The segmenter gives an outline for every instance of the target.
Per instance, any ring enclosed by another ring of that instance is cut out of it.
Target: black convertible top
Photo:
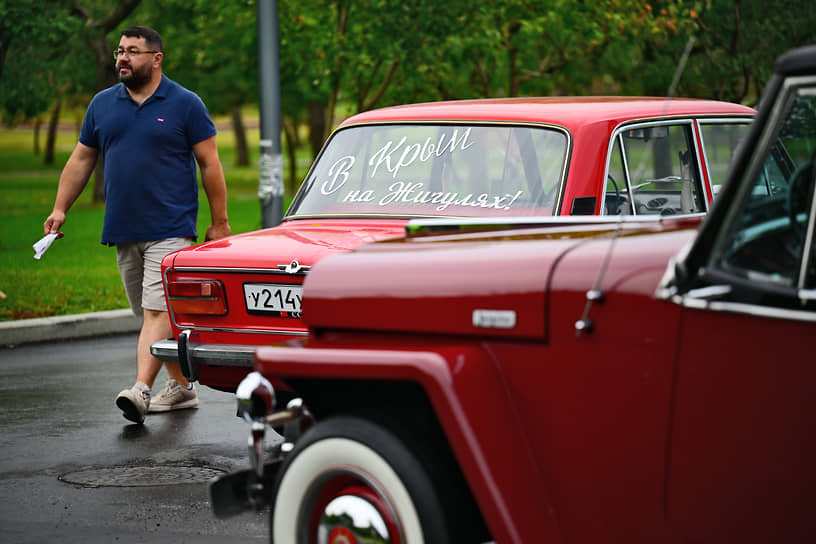
[[[795,75],[803,73],[813,73],[816,69],[816,45],[809,45],[788,51],[779,57],[773,70],[777,73],[784,76]]]

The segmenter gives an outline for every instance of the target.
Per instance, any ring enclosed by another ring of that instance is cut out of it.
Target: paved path
[[[149,415],[143,425],[132,425],[113,404],[115,395],[134,380],[136,334],[122,334],[78,340],[23,345],[12,349],[0,347],[0,543],[31,544],[50,543],[117,544],[212,544],[221,543],[260,544],[268,541],[268,512],[250,512],[224,520],[216,519],[211,509],[207,483],[213,475],[248,467],[246,422],[237,417],[233,395],[199,386],[200,406],[196,409]],[[163,370],[156,385],[160,388],[166,376]]]

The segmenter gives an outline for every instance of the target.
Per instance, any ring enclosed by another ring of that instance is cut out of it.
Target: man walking
[[[172,336],[161,280],[160,262],[167,253],[190,246],[196,236],[198,201],[197,162],[211,212],[211,224],[206,232],[206,241],[230,235],[226,203],[226,184],[215,141],[216,130],[205,106],[197,95],[162,74],[163,46],[160,35],[153,29],[136,25],[123,31],[114,57],[120,83],[97,94],[88,106],[78,142],[61,174],[53,209],[44,224],[44,233],[57,233],[66,220],[66,213],[85,187],[100,155],[103,159],[106,202],[101,243],[116,246],[117,262],[131,307],[143,320],[137,347],[137,374],[135,386],[120,392],[114,401],[127,419],[141,424],[147,412],[176,410],[198,406],[198,398],[194,386],[185,379],[178,363],[166,363],[169,380],[164,390],[151,400],[150,393],[162,363],[150,354],[151,343]]]

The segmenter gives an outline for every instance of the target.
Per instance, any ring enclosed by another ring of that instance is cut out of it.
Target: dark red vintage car
[[[708,217],[632,219],[578,226],[568,219],[423,220],[411,223],[404,238],[369,244],[323,259],[312,268],[304,284],[303,319],[309,330],[308,340],[258,349],[256,369],[238,388],[239,412],[253,423],[253,469],[222,478],[210,487],[216,513],[223,515],[250,505],[270,504],[273,542],[507,543],[810,542],[816,537],[816,363],[811,352],[816,334],[816,197],[816,45],[788,53],[778,61],[758,113]],[[284,437],[265,464],[262,459],[264,426],[276,428]],[[265,378],[283,380],[298,398],[278,398]]]
[[[647,98],[545,98],[537,99],[482,100],[410,105],[373,111],[350,118],[329,139],[279,226],[207,243],[172,254],[163,261],[164,284],[175,338],[154,344],[152,353],[162,360],[181,361],[187,377],[216,388],[233,390],[250,369],[255,347],[307,334],[301,315],[302,283],[311,266],[326,255],[346,251],[363,243],[402,235],[409,218],[465,217],[497,219],[522,216],[587,215],[702,214],[708,210],[736,146],[746,132],[755,110],[739,105],[712,101]]]

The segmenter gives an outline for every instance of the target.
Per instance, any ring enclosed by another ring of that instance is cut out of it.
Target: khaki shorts
[[[121,277],[132,311],[137,315],[143,315],[143,309],[159,311],[167,311],[167,307],[162,284],[161,271],[161,261],[169,253],[188,247],[192,244],[192,238],[173,238],[163,240],[139,242],[116,243],[117,262]]]

